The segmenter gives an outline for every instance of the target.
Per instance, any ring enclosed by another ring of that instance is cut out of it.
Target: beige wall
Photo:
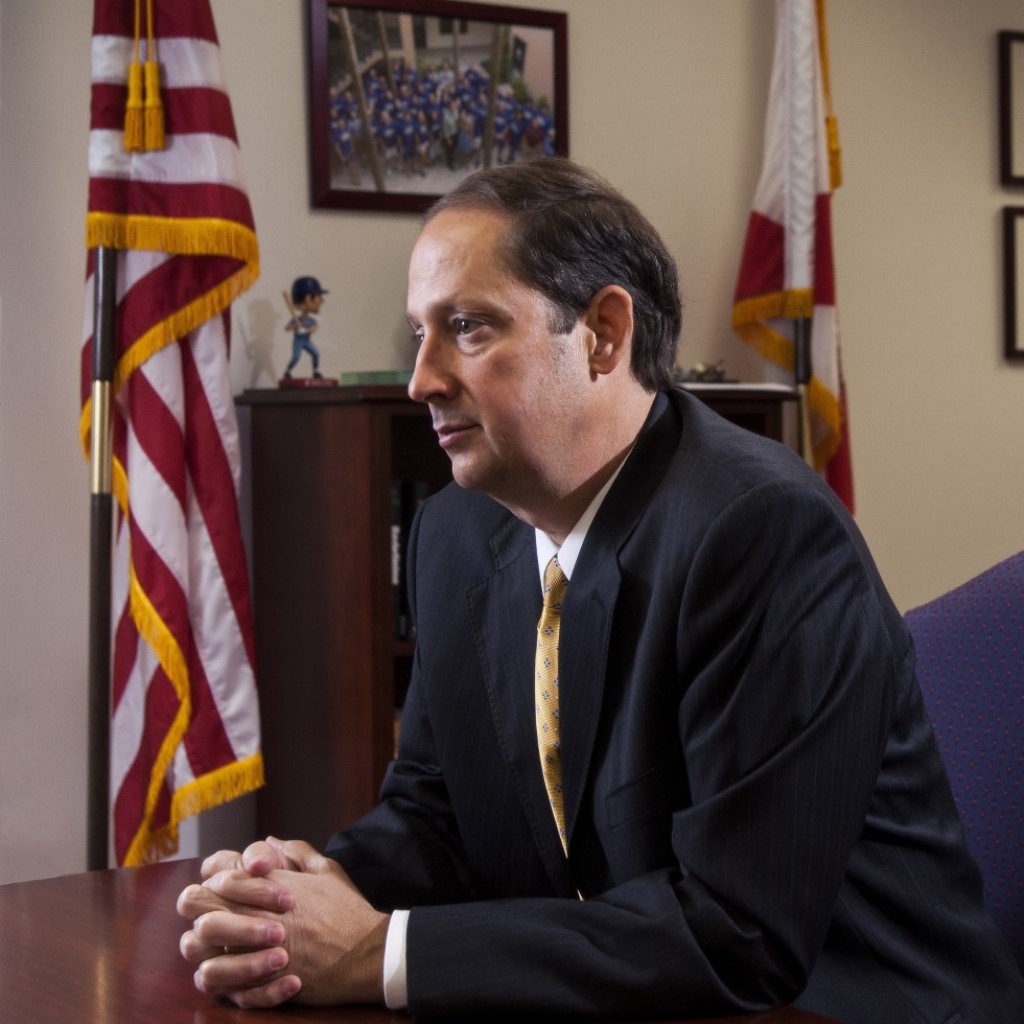
[[[1024,27],[1018,0],[832,1],[829,7],[833,81],[847,180],[835,201],[836,258],[860,522],[900,607],[922,602],[1024,546],[1019,511],[1023,506],[1024,369],[1001,361],[999,210],[1024,198],[999,188],[996,173],[995,32]],[[90,3],[0,1],[0,882],[77,870],[84,866],[88,475],[77,446],[78,350],[82,329],[83,223],[86,197]],[[559,6],[570,14],[571,152],[618,183],[656,222],[679,260],[688,306],[681,362],[725,360],[728,369],[750,380],[761,374],[755,360],[729,333],[729,305],[747,213],[759,167],[764,95],[771,55],[772,5],[766,0],[518,0],[525,7]],[[276,372],[287,358],[279,293],[298,273],[316,273],[331,290],[320,335],[327,371],[403,367],[411,358],[404,321],[404,261],[417,229],[415,216],[308,211],[302,0],[213,0],[263,254],[263,278],[236,307],[235,384],[250,385],[256,365],[246,354],[268,342]]]

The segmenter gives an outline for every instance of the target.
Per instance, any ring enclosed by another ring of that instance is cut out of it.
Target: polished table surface
[[[309,1008],[291,1005],[272,1010],[241,1010],[203,995],[194,988],[192,967],[179,956],[178,941],[185,926],[175,909],[176,896],[188,883],[198,880],[199,860],[183,860],[143,868],[102,871],[0,886],[0,1019],[6,1024],[276,1024],[305,1021],[332,1021],[341,1024],[394,1024],[411,1020],[406,1014],[375,1008]],[[715,1024],[828,1024],[825,1019],[789,1008],[767,1013],[715,1019]]]

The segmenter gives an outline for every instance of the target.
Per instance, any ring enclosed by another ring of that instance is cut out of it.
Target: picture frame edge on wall
[[[339,25],[342,14],[378,12],[430,19],[440,22],[483,22],[540,33],[541,51],[549,48],[551,67],[544,74],[545,82],[550,82],[553,95],[544,97],[551,124],[546,127],[545,155],[568,156],[568,117],[567,14],[556,11],[449,0],[306,0],[310,203],[313,208],[376,211],[423,212],[450,187],[421,187],[411,170],[399,163],[398,167],[370,167],[366,173],[355,174],[353,158],[349,182],[341,183],[344,155],[332,136],[332,72],[329,56],[329,18]],[[478,158],[445,174],[431,174],[430,179],[457,182],[481,162]],[[373,129],[367,103],[360,100],[355,128],[369,134]],[[360,67],[361,76],[368,68]]]
[[[1024,187],[1024,103],[1015,101],[1015,93],[1024,93],[1024,31],[1003,30],[998,33],[998,97],[999,119],[999,172],[1001,185],[1011,187]]]
[[[1004,353],[1006,360],[1014,362],[1024,362],[1024,325],[1021,321],[1024,316],[1024,282],[1021,278],[1021,257],[1024,253],[1024,206],[1004,206],[1002,213],[1004,312]]]

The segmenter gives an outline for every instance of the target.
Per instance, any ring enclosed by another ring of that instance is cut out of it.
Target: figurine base
[[[281,378],[278,383],[278,386],[283,389],[303,389],[332,388],[338,386],[338,378],[316,377],[293,377],[291,378]]]

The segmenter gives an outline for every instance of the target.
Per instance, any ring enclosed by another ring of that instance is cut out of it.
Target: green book
[[[343,372],[340,377],[340,385],[392,384],[397,385],[407,385],[411,379],[412,373],[406,370],[381,370],[379,371],[361,371]]]

